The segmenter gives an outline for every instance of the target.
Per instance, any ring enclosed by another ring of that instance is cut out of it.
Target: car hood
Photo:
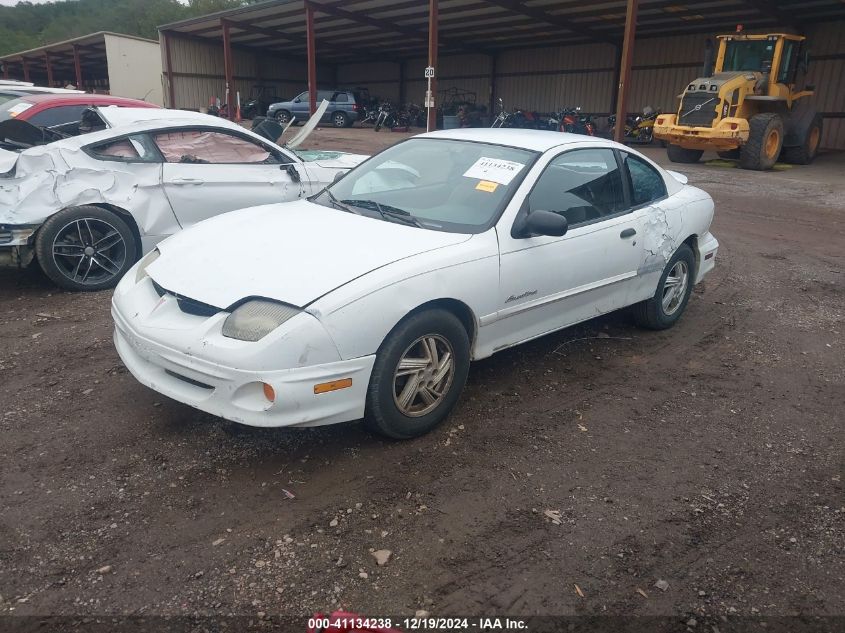
[[[167,291],[222,309],[227,308],[246,297],[264,297],[303,307],[335,289],[374,270],[414,255],[464,242],[472,236],[423,229],[332,209],[303,200],[289,203],[260,206],[227,213],[200,223],[158,244],[161,256],[148,266],[147,272],[154,281]]]
[[[312,163],[324,168],[339,169],[351,169],[370,157],[366,155],[352,154],[343,152],[326,150],[300,150],[295,153],[307,164]]]

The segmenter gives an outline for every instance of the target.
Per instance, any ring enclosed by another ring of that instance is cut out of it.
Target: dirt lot
[[[368,614],[501,615],[668,615],[677,623],[723,616],[845,615],[845,502],[843,498],[843,406],[845,402],[845,185],[843,156],[827,155],[812,166],[762,174],[701,164],[682,170],[718,201],[714,232],[722,243],[715,272],[696,292],[680,325],[668,332],[638,331],[624,314],[613,314],[475,363],[458,409],[440,429],[418,440],[392,443],[370,435],[356,423],[307,431],[256,430],[229,423],[168,400],[138,384],[123,368],[111,343],[110,294],[61,293],[37,273],[0,275],[0,614],[204,614],[305,614],[342,607]],[[310,145],[370,152],[405,135],[357,130],[319,131]],[[371,551],[391,549],[390,562],[379,568]],[[648,153],[663,162],[663,149]]]

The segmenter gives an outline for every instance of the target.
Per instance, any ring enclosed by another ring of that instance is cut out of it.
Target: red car
[[[0,122],[14,118],[14,119],[26,121],[36,126],[68,134],[75,135],[79,133],[78,125],[83,112],[88,108],[94,106],[111,106],[141,108],[158,108],[155,104],[135,99],[99,94],[55,94],[45,93],[27,95],[0,104]]]

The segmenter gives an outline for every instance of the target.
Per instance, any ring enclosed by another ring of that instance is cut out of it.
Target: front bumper
[[[320,343],[317,333],[323,331],[319,321],[309,315],[302,315],[300,329],[280,329],[255,344],[223,338],[210,332],[217,331],[226,312],[207,319],[181,314],[174,300],[152,294],[149,278],[136,285],[131,279],[119,285],[112,304],[112,315],[115,323],[114,342],[122,361],[137,380],[157,392],[198,409],[242,424],[259,427],[316,426],[360,419],[364,414],[366,395],[375,355],[342,361],[338,355],[318,354]],[[317,394],[314,386],[351,378],[351,386]],[[297,366],[296,358],[304,359],[310,352],[315,364]],[[273,402],[264,395],[264,384],[270,385],[276,394]],[[299,318],[294,316],[286,325],[290,326]],[[126,277],[136,275],[134,268]]]
[[[712,127],[701,127],[677,125],[677,115],[661,115],[655,123],[653,133],[655,138],[687,149],[718,150],[728,150],[737,148],[746,142],[749,136],[749,128],[748,121],[744,119],[731,117],[722,119]]]
[[[11,267],[22,268],[28,266],[32,261],[34,257],[33,241],[35,232],[39,225],[16,225],[0,224],[0,267]]]

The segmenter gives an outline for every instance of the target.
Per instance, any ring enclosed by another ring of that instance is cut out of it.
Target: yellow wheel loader
[[[719,45],[714,72],[709,72],[712,61],[706,61],[704,76],[689,83],[681,95],[677,114],[661,114],[655,122],[654,137],[667,143],[668,159],[678,163],[693,163],[698,161],[705,150],[715,150],[724,158],[738,158],[741,167],[754,170],[768,170],[779,160],[799,164],[809,164],[817,155],[822,129],[822,120],[811,104],[814,87],[808,86],[796,91],[798,81],[806,76],[808,56],[804,48],[804,37],[788,34],[744,35],[739,28],[736,34],[718,36]],[[712,60],[712,47],[706,56]]]

